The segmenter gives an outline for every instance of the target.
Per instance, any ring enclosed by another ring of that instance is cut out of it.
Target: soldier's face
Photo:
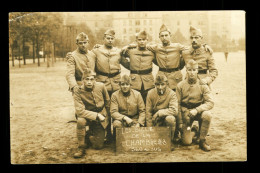
[[[95,77],[93,76],[88,76],[90,77],[86,77],[83,81],[85,87],[89,89],[92,89],[94,85],[95,81]]]
[[[121,91],[124,93],[126,93],[130,91],[130,84],[128,83],[122,82],[120,83]]]
[[[78,41],[77,44],[80,51],[85,52],[86,52],[87,49],[89,45],[89,41],[87,40],[83,40],[85,41]]]
[[[157,92],[160,94],[164,94],[166,90],[167,83],[165,82],[156,82],[155,85],[157,89]]]
[[[193,67],[189,65],[187,65],[186,69],[188,77],[188,79],[197,79],[198,69],[197,67]]]
[[[109,35],[105,35],[104,38],[104,45],[106,45],[108,47],[112,47],[114,43],[115,39],[115,37]]]
[[[161,41],[164,45],[166,45],[170,43],[170,37],[171,37],[169,32],[168,31],[164,31],[160,33],[159,37]]]
[[[190,37],[191,43],[193,48],[196,49],[200,48],[202,43],[202,37],[200,36],[192,36]]]
[[[136,39],[136,41],[138,45],[138,47],[143,48],[145,48],[148,40],[147,39],[146,37],[142,37],[138,36]]]

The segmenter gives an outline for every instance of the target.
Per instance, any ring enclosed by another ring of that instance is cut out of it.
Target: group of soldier
[[[105,143],[113,142],[115,139],[116,128],[129,127],[169,126],[171,130],[171,139],[173,143],[181,141],[187,146],[193,142],[199,145],[202,150],[207,151],[211,150],[206,140],[211,120],[211,114],[209,110],[213,108],[214,104],[211,95],[210,84],[214,81],[218,74],[212,54],[213,52],[209,46],[203,43],[203,38],[201,30],[191,26],[190,29],[190,35],[191,45],[187,46],[171,42],[171,31],[164,25],[162,25],[159,32],[160,44],[149,44],[146,31],[142,31],[136,34],[136,43],[127,45],[121,49],[114,47],[115,33],[113,29],[107,30],[104,34],[102,45],[95,45],[91,51],[88,50],[89,40],[87,35],[83,32],[78,35],[76,39],[77,49],[67,54],[67,68],[66,79],[73,96],[76,116],[77,120],[77,128],[78,150],[74,155],[75,159],[84,156],[86,148],[90,146],[96,149],[101,149]],[[130,71],[130,75],[121,75],[121,65]],[[159,70],[155,78],[152,73],[154,64],[158,66]],[[181,70],[186,66],[186,75],[184,79]],[[199,126],[192,126],[194,120],[198,122]],[[89,127],[87,131],[85,126]]]

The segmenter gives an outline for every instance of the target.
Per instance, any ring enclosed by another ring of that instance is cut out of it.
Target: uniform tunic
[[[144,50],[140,50],[137,48],[133,49],[128,49],[124,55],[125,57],[129,57],[130,59],[128,66],[126,66],[127,69],[137,71],[141,71],[145,70],[152,69],[153,65],[153,61],[155,56],[154,53],[146,49]],[[136,74],[130,73],[131,81],[132,88],[140,91],[142,87],[142,85],[144,86],[144,90],[146,90],[150,89],[154,87],[154,79],[151,71],[150,73],[146,74]]]
[[[179,117],[182,117],[182,115],[181,115],[184,111],[183,107],[183,103],[186,105],[198,105],[195,107],[191,109],[195,109],[199,112],[197,113],[200,114],[205,111],[207,111],[213,108],[214,104],[214,103],[211,96],[209,88],[207,85],[201,85],[198,79],[195,84],[190,84],[188,83],[188,79],[185,79],[185,80],[181,82],[177,85],[176,94],[178,99],[178,103]],[[183,123],[182,120],[183,119],[180,119],[180,123]]]
[[[191,59],[195,60],[198,64],[199,68],[199,71],[203,70],[207,72],[204,74],[198,74],[199,78],[202,79],[206,80],[208,85],[212,83],[218,75],[218,71],[216,68],[215,64],[215,60],[210,52],[206,51],[204,47],[202,46],[199,48],[195,50],[190,45],[189,49],[186,50],[182,52],[182,55],[185,62],[187,64],[190,59]]]
[[[97,113],[99,113],[105,116],[105,121],[101,123],[105,129],[108,124],[108,120],[109,116],[108,116],[110,105],[110,99],[107,91],[103,83],[97,82],[94,85],[94,86],[92,91],[88,91],[84,89],[84,85],[82,85],[78,91],[74,93],[73,97],[74,99],[75,110],[78,117],[80,118],[84,118],[91,121],[96,121],[97,119]]]
[[[94,56],[93,52],[89,51],[85,54],[80,53],[78,48],[76,50],[72,52],[69,56],[67,60],[67,68],[66,79],[69,85],[69,90],[72,91],[72,88],[77,85],[81,85],[82,84],[81,80],[83,73],[86,68],[90,68],[90,69],[94,70],[95,65]]]
[[[143,126],[144,126],[145,120],[145,107],[141,94],[137,91],[133,89],[130,90],[130,95],[128,96],[124,96],[121,90],[119,90],[113,93],[111,97],[111,101],[110,112],[113,119],[116,120],[122,121],[123,117],[126,116],[130,118],[139,121],[137,122]]]
[[[119,81],[121,76],[119,74],[113,77],[109,78],[108,76],[103,76],[105,75],[98,74],[98,71],[110,74],[119,72],[121,69],[120,62],[121,64],[121,49],[114,47],[112,49],[108,49],[103,45],[98,48],[92,50],[95,55],[94,58],[95,64],[96,66],[95,67],[97,74],[97,78],[95,79],[99,82],[100,82],[104,83],[108,91],[115,91],[119,89]]]
[[[177,116],[178,107],[177,104],[177,98],[175,92],[171,90],[171,89],[167,87],[165,92],[163,95],[159,95],[156,88],[153,89],[148,92],[146,103],[146,115],[147,127],[152,126],[152,116],[158,111],[160,111],[159,116],[159,117],[172,116]],[[177,123],[178,121],[178,116],[177,118]]]
[[[163,46],[162,44],[149,45],[148,44],[147,49],[155,53],[156,55],[156,60],[158,64],[159,68],[164,68],[168,69],[173,68],[179,68],[181,60],[181,54],[184,49],[185,51],[185,47],[182,45],[178,43],[169,43],[171,44],[167,46]],[[178,82],[182,81],[182,74],[180,70],[176,70],[178,71],[171,72],[167,72],[159,71],[159,73],[163,73],[167,78],[169,83],[169,87],[172,89],[175,89]]]

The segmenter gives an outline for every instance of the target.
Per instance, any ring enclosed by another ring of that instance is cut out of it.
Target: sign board
[[[168,127],[131,127],[129,128],[117,128],[116,131],[116,153],[128,153],[147,152],[170,152],[171,150],[171,143],[170,128]]]

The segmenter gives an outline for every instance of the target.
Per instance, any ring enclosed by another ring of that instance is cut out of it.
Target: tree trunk
[[[14,48],[12,45],[11,49],[12,53],[12,66],[14,67],[15,66],[14,63],[14,55],[13,54],[14,50],[13,52]]]
[[[39,51],[39,43],[38,34],[36,37],[36,53],[38,61],[38,66],[40,66],[40,62]]]
[[[35,40],[33,40],[33,63],[35,63]]]
[[[24,65],[26,65],[26,61],[25,48],[25,38],[23,36],[23,44],[22,42],[23,48],[23,55]]]
[[[19,46],[18,52],[19,56],[18,57],[19,65],[19,69],[21,67],[20,62],[20,43],[19,45],[18,48]]]

